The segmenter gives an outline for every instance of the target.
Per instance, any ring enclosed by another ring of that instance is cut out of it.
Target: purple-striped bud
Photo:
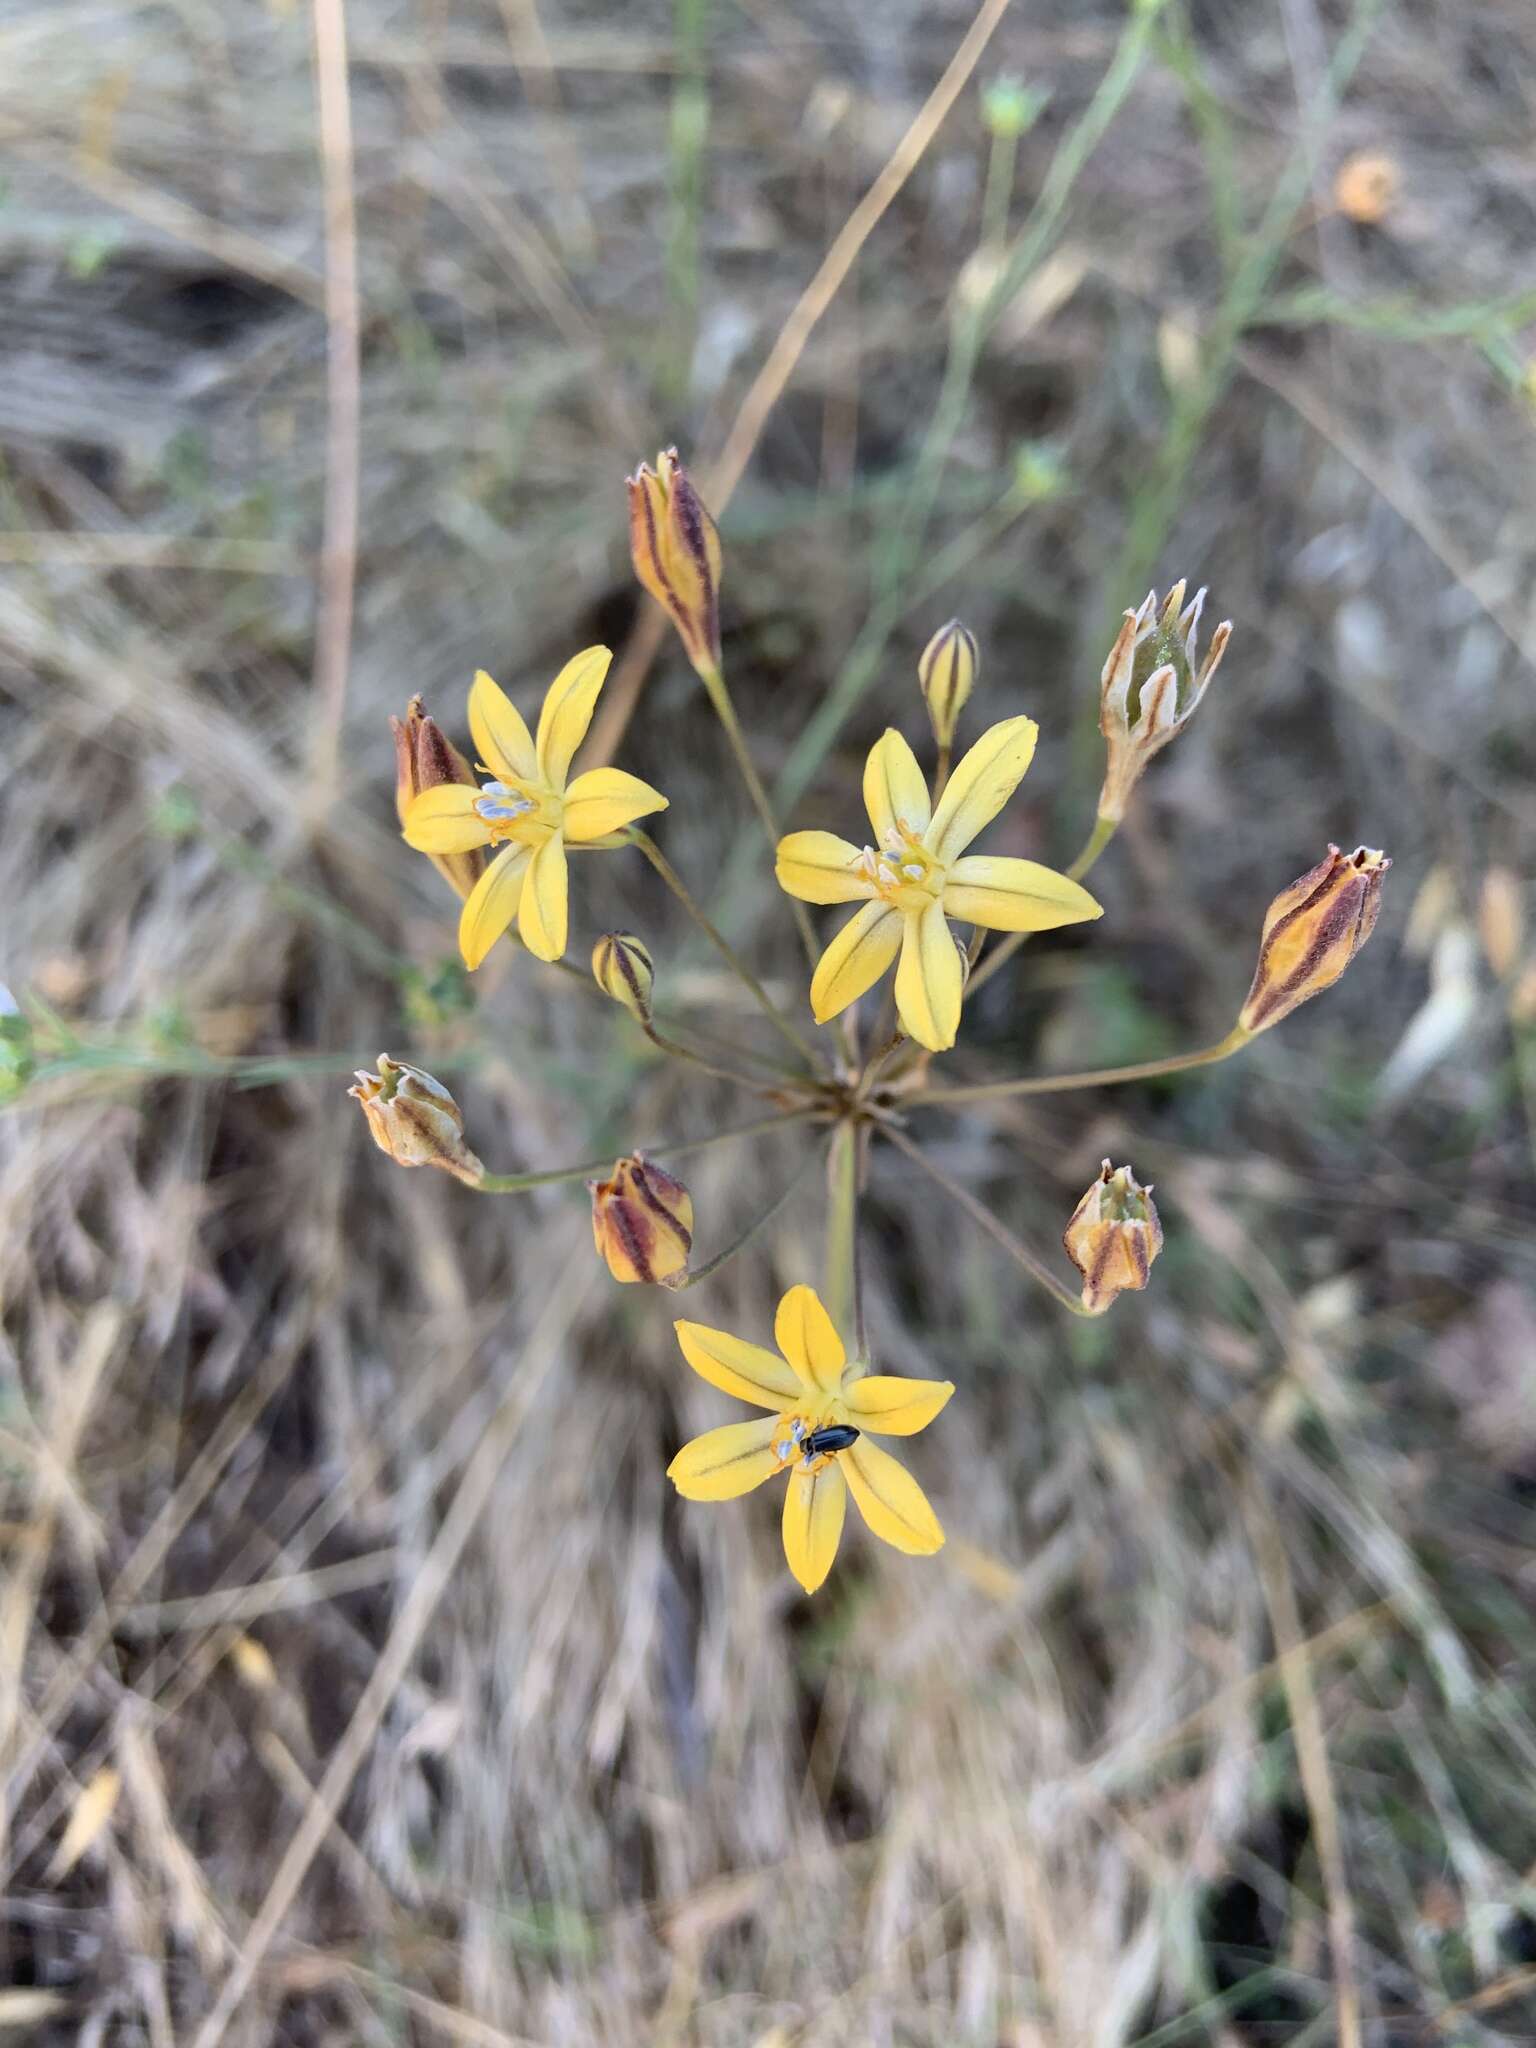
[[[722,574],[722,554],[717,528],[673,447],[659,454],[655,470],[643,463],[628,481],[631,555],[637,578],[670,616],[694,668],[704,677],[718,675],[720,664],[719,594]]]
[[[979,671],[979,653],[976,638],[958,619],[952,619],[934,634],[918,660],[918,678],[937,746],[947,751],[952,748],[959,713],[973,690]]]
[[[653,961],[648,949],[635,934],[611,931],[599,938],[593,949],[591,964],[595,981],[604,994],[624,1007],[645,1028],[652,1022]]]
[[[1252,1034],[1274,1025],[1298,1006],[1336,981],[1368,938],[1379,914],[1382,881],[1391,862],[1382,852],[1361,846],[1346,858],[1331,844],[1324,859],[1273,900],[1264,920],[1257,970],[1239,1017],[1240,1029]]]
[[[598,1253],[618,1282],[676,1286],[685,1278],[692,1241],[693,1203],[684,1185],[638,1154],[617,1160],[610,1180],[589,1183],[592,1198],[594,1241]]]

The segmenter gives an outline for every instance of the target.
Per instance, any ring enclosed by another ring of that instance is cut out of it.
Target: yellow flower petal
[[[914,1041],[932,1051],[942,1051],[954,1045],[960,1019],[964,976],[959,954],[947,923],[942,902],[934,900],[922,914],[905,917],[901,956],[895,983],[896,1004],[903,1028]]]
[[[525,880],[519,908],[519,935],[530,952],[546,962],[560,959],[566,949],[568,925],[568,886],[567,863],[562,837],[557,831],[534,852]]]
[[[433,787],[411,798],[406,807],[402,829],[407,844],[424,853],[437,854],[462,852],[490,843],[489,829],[473,808],[479,796],[478,788],[447,782]]]
[[[780,1422],[776,1416],[716,1428],[690,1441],[675,1455],[666,1473],[683,1496],[691,1500],[723,1501],[748,1493],[784,1468],[771,1447]]]
[[[903,1465],[863,1436],[838,1458],[863,1519],[878,1538],[912,1556],[934,1554],[944,1543],[944,1533],[921,1487]]]
[[[822,955],[811,981],[810,1001],[818,1024],[827,1022],[863,994],[887,970],[901,945],[902,919],[900,913],[881,901],[869,902],[839,930]]]
[[[945,909],[950,917],[1004,932],[1037,932],[1099,917],[1103,908],[1080,884],[1045,866],[1023,859],[965,856],[949,867],[944,892]]]
[[[831,904],[870,898],[874,893],[873,885],[865,875],[854,871],[861,850],[843,838],[825,831],[802,831],[789,834],[779,841],[776,857],[776,877],[781,888],[791,896],[810,903]]]
[[[536,743],[537,765],[544,780],[555,789],[563,791],[572,758],[584,738],[612,658],[610,650],[599,646],[584,650],[565,665],[548,689],[540,715]]]
[[[878,843],[885,845],[904,827],[921,835],[930,820],[930,801],[926,781],[909,744],[896,730],[889,727],[868,754],[863,781],[864,803]]]
[[[800,1400],[803,1389],[798,1375],[782,1357],[722,1331],[680,1319],[674,1324],[683,1355],[695,1372],[725,1393],[779,1413]]]
[[[498,780],[529,781],[537,778],[538,770],[534,743],[523,718],[501,687],[482,669],[475,675],[468,701],[469,724],[479,758]]]
[[[775,1318],[775,1343],[801,1380],[805,1391],[824,1398],[837,1395],[846,1361],[845,1347],[825,1307],[813,1289],[803,1284],[791,1288],[781,1299]]]
[[[512,845],[505,848],[487,868],[464,903],[459,925],[459,944],[465,964],[473,972],[516,918],[530,856],[528,848]]]
[[[791,1573],[808,1595],[815,1592],[826,1579],[839,1545],[846,1512],[847,1486],[841,1471],[834,1462],[815,1472],[794,1471],[789,1479],[783,1512],[782,1531],[785,1554]]]
[[[652,786],[624,771],[606,767],[588,771],[571,781],[565,791],[563,826],[565,837],[572,843],[583,844],[618,830],[641,817],[668,807],[668,800]]]
[[[869,1375],[852,1382],[843,1393],[843,1405],[850,1420],[867,1434],[907,1436],[921,1431],[937,1416],[954,1392],[954,1383],[885,1375]]]
[[[931,853],[942,862],[952,861],[1003,808],[1031,763],[1039,730],[1034,720],[1021,716],[998,723],[984,732],[957,764],[939,802],[924,842]]]

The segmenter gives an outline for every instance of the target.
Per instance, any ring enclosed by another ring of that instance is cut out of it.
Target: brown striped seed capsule
[[[425,713],[421,696],[411,698],[404,721],[391,716],[390,723],[395,742],[397,774],[396,789],[397,810],[403,827],[410,802],[425,790],[451,782],[479,788],[470,763],[448,739],[435,720]],[[478,847],[462,852],[427,856],[461,899],[467,898],[485,868],[487,857],[486,848]]]
[[[685,1277],[692,1240],[693,1203],[684,1185],[638,1154],[617,1160],[610,1180],[591,1183],[594,1241],[598,1253],[618,1282],[678,1286]]]
[[[427,1072],[380,1054],[375,1075],[358,1069],[355,1086],[347,1092],[360,1102],[374,1142],[397,1163],[409,1167],[428,1165],[441,1167],[469,1185],[483,1178],[484,1165],[465,1143],[463,1114],[449,1091]]]
[[[946,750],[952,747],[959,713],[972,692],[979,672],[979,653],[976,638],[958,619],[951,619],[934,634],[918,660],[918,677],[937,745]]]
[[[1163,1235],[1149,1187],[1139,1185],[1130,1167],[1114,1169],[1106,1158],[1099,1175],[1073,1213],[1063,1237],[1066,1251],[1083,1276],[1082,1302],[1091,1315],[1106,1312],[1120,1291],[1145,1289],[1152,1264],[1162,1247]]]
[[[648,949],[636,934],[611,931],[599,938],[593,949],[591,964],[595,981],[604,994],[627,1009],[644,1028],[652,1022],[653,961]]]
[[[1264,920],[1257,970],[1239,1017],[1240,1029],[1252,1034],[1274,1025],[1298,1006],[1336,981],[1372,932],[1379,912],[1383,876],[1392,863],[1382,852],[1360,846],[1347,858],[1332,844],[1323,860],[1274,899]]]
[[[673,447],[659,454],[655,470],[643,463],[628,481],[631,556],[639,582],[666,610],[682,640],[690,662],[702,676],[718,675],[720,663],[719,599],[722,571],[722,553],[717,529]]]
[[[1148,763],[1190,720],[1223,657],[1232,629],[1229,620],[1217,626],[1203,662],[1198,659],[1197,634],[1206,592],[1202,588],[1185,607],[1185,582],[1181,578],[1160,605],[1153,590],[1135,611],[1128,611],[1101,676],[1101,730],[1107,742],[1107,763],[1098,807],[1099,817],[1118,823],[1135,786]]]

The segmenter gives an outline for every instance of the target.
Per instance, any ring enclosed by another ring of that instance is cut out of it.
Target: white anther
[[[511,790],[504,782],[491,781],[482,785],[482,794],[472,805],[477,814],[487,822],[507,821],[521,816],[535,808],[532,799]]]

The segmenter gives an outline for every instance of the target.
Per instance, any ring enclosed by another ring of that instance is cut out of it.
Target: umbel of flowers
[[[701,1321],[675,1323],[683,1359],[711,1387],[760,1411],[756,1420],[721,1422],[679,1448],[667,1472],[685,1499],[722,1502],[782,1483],[781,1540],[790,1575],[809,1594],[824,1584],[841,1544],[850,1495],[867,1530],[910,1558],[938,1552],[944,1528],[917,1479],[880,1441],[926,1430],[956,1391],[950,1378],[903,1378],[878,1371],[864,1327],[857,1252],[860,1199],[872,1146],[886,1143],[912,1161],[1067,1313],[1095,1317],[1148,1284],[1164,1235],[1149,1187],[1109,1161],[1070,1214],[1063,1239],[1075,1280],[1018,1237],[925,1150],[926,1121],[1009,1097],[1125,1083],[1224,1061],[1338,979],[1373,930],[1388,860],[1364,845],[1346,857],[1334,846],[1268,907],[1251,987],[1226,1035],[1198,1051],[1109,1070],[936,1082],[931,1063],[962,1038],[966,1006],[1030,936],[1100,918],[1084,878],[1107,849],[1150,761],[1189,725],[1229,645],[1231,623],[1218,625],[1202,661],[1196,643],[1205,592],[1186,602],[1183,582],[1128,611],[1099,680],[1106,766],[1091,833],[1067,870],[972,848],[1010,802],[1040,742],[1036,720],[1016,711],[992,721],[951,763],[961,717],[977,692],[981,658],[975,634],[951,619],[924,646],[916,680],[935,748],[932,778],[894,723],[869,750],[861,783],[869,837],[849,840],[813,825],[784,832],[755,765],[728,686],[720,608],[724,558],[716,523],[674,449],[629,478],[631,548],[638,581],[666,611],[709,705],[722,727],[807,948],[808,979],[793,1002],[772,994],[639,822],[668,807],[658,789],[602,759],[573,774],[612,657],[600,646],[575,654],[545,691],[534,728],[484,670],[469,689],[470,759],[414,699],[394,729],[401,832],[461,900],[457,941],[471,971],[514,929],[537,974],[560,967],[566,989],[607,999],[665,1056],[738,1092],[753,1108],[747,1121],[595,1162],[494,1174],[468,1145],[460,1108],[440,1079],[388,1055],[353,1088],[376,1144],[401,1166],[433,1165],[484,1194],[586,1181],[596,1253],[617,1282],[685,1292],[761,1242],[801,1181],[778,1187],[738,1236],[699,1259],[693,1198],[672,1167],[686,1152],[782,1129],[805,1134],[809,1165],[824,1145],[827,1189],[822,1292],[798,1280],[781,1297],[771,1350]],[[665,965],[645,935],[612,927],[597,862],[589,974],[566,961],[571,923],[569,849],[636,849],[676,898],[777,1038],[769,1055],[736,1022],[707,1041],[669,1008]],[[804,905],[853,907],[824,945],[816,939]],[[894,967],[894,1027],[859,1008]],[[721,854],[738,807],[720,804]]]

